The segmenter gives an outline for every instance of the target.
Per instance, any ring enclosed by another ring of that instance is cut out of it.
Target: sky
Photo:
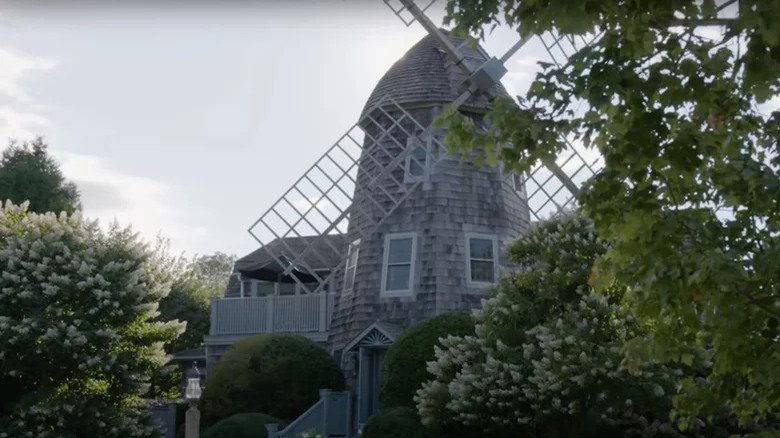
[[[407,28],[382,1],[333,0],[304,3],[275,1],[235,2],[154,3],[142,1],[123,6],[117,2],[68,2],[67,8],[45,1],[28,3],[5,0],[0,7],[0,141],[11,138],[26,140],[42,134],[65,174],[82,192],[83,215],[106,224],[113,220],[131,226],[150,242],[158,235],[170,239],[173,250],[191,255],[221,252],[244,255],[259,246],[247,230],[257,218],[355,122],[369,94],[384,72],[426,33],[417,22]],[[510,59],[504,82],[511,93],[520,93],[530,83],[543,48],[530,44]],[[484,45],[492,55],[501,56],[518,38],[510,29],[498,29]],[[441,1],[428,11],[432,20],[442,23]]]

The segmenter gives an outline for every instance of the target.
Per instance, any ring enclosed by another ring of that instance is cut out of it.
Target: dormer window
[[[429,163],[430,137],[424,144],[417,136],[410,136],[407,140],[407,148],[412,148],[412,150],[406,158],[405,167],[405,182],[409,183],[423,180],[428,172]]]
[[[356,271],[356,267],[359,253],[359,249],[360,239],[356,239],[349,245],[347,258],[347,262],[345,271],[344,288],[345,291],[352,290],[354,283]]]

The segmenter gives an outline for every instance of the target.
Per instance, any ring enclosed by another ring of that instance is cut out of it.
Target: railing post
[[[327,331],[328,295],[327,293],[320,293],[319,298],[318,308],[319,312],[319,332],[323,332]]]
[[[321,432],[323,437],[327,437],[330,435],[330,431],[328,428],[328,422],[330,414],[330,396],[331,390],[327,389],[320,389],[320,398],[323,403],[323,415],[322,419]]]
[[[218,299],[215,297],[210,297],[210,334],[216,334],[217,330],[217,307]]]
[[[344,410],[345,418],[345,426],[347,433],[348,437],[353,429],[353,409],[352,390],[346,390],[345,393],[346,402],[345,403],[345,412]]]
[[[267,437],[270,438],[275,438],[279,428],[279,424],[265,424],[265,426],[267,433]]]
[[[272,295],[268,297],[266,312],[266,333],[274,333],[274,298],[276,298]]]

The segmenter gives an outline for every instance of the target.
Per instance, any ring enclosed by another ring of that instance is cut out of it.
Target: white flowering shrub
[[[159,300],[167,294],[167,287],[153,253],[129,230],[116,227],[104,234],[94,222],[85,221],[78,215],[33,214],[27,211],[25,204],[18,206],[6,202],[0,211],[0,387],[0,438],[35,437],[157,437],[161,432],[150,420],[142,399],[148,388],[151,373],[167,361],[162,346],[183,331],[182,324],[153,322]]]
[[[323,438],[322,434],[319,433],[317,429],[313,429],[309,430],[299,434],[296,438]]]
[[[665,368],[648,364],[631,374],[622,367],[622,346],[641,329],[621,306],[621,289],[617,284],[606,297],[591,292],[588,282],[594,260],[605,252],[605,247],[592,232],[588,221],[576,215],[570,215],[544,223],[521,238],[510,250],[510,256],[519,266],[519,272],[504,278],[477,314],[476,336],[446,338],[435,352],[436,360],[428,363],[428,370],[436,378],[423,384],[415,399],[423,424],[445,428],[468,427],[501,436],[501,431],[518,437],[523,430],[531,436],[579,436],[588,424],[601,429],[613,427],[626,418],[634,418],[637,427],[646,431],[651,423],[657,426],[667,420],[670,405],[667,394],[676,390],[677,374]]]

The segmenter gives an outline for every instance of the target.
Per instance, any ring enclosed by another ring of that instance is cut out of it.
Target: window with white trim
[[[419,138],[415,136],[410,136],[407,140],[407,148],[413,148],[412,152],[406,157],[405,164],[405,182],[415,182],[424,179],[428,166],[428,147],[431,141],[429,141],[422,145]]]
[[[498,264],[497,237],[492,235],[467,234],[467,276],[469,283],[476,284],[492,284],[496,283]]]
[[[349,245],[347,259],[347,263],[345,271],[344,290],[352,290],[355,278],[356,267],[359,253],[359,249],[360,239],[356,239]]]
[[[416,233],[399,233],[397,234],[388,234],[385,238],[382,281],[382,294],[387,295],[391,295],[408,294],[412,292],[412,287],[415,257],[416,239]]]

